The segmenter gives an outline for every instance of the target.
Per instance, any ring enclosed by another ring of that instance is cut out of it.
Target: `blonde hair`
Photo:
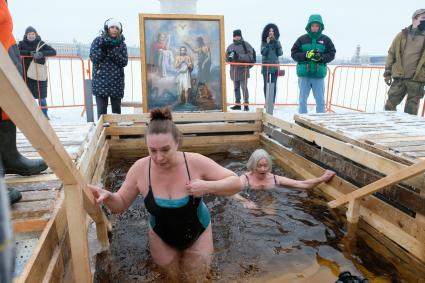
[[[256,149],[251,155],[246,165],[246,166],[249,171],[253,171],[257,166],[257,163],[262,159],[266,159],[269,165],[269,167],[268,171],[270,172],[272,168],[272,161],[270,155],[263,149]]]

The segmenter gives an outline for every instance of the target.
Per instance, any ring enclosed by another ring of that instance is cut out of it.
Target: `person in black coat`
[[[93,63],[92,84],[93,95],[96,97],[97,113],[98,118],[103,114],[107,114],[108,98],[110,97],[112,108],[112,113],[121,114],[121,100],[124,95],[124,68],[128,62],[128,58],[127,49],[122,32],[122,27],[121,23],[114,19],[109,19],[105,24],[101,35],[95,38],[91,45],[90,52],[90,58]]]
[[[35,60],[36,63],[45,65],[46,61],[46,57],[56,55],[56,50],[51,47],[43,42],[37,32],[33,27],[29,26],[25,31],[25,34],[23,40],[19,42],[18,46],[20,51],[20,55],[23,56],[24,70],[24,77],[26,81],[28,87],[33,95],[34,98],[38,100],[43,112],[45,116],[49,119],[47,112],[48,112],[46,99],[47,97],[47,80],[43,81],[35,80],[27,77],[26,75],[29,67],[32,60]],[[38,46],[42,46],[37,53],[36,49]]]

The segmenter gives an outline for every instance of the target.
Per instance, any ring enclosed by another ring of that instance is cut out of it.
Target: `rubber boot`
[[[11,120],[5,121],[0,121],[0,154],[4,168],[6,174],[17,174],[25,176],[38,174],[48,168],[45,162],[41,159],[29,159],[21,155],[18,151],[16,145],[16,127]]]
[[[22,198],[22,194],[20,192],[13,188],[7,188],[8,192],[9,201],[11,205],[15,203],[20,201]]]

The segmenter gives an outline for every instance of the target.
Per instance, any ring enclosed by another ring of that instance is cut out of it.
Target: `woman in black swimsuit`
[[[124,212],[132,203],[139,194],[143,195],[146,208],[150,214],[149,222],[150,226],[149,239],[150,252],[155,262],[165,270],[170,280],[180,280],[183,273],[186,280],[194,281],[203,277],[208,269],[213,249],[212,232],[209,212],[202,199],[202,195],[209,194],[229,196],[241,191],[242,184],[236,174],[222,167],[212,160],[199,154],[177,151],[181,138],[181,134],[172,120],[170,109],[161,110],[157,108],[151,111],[151,120],[147,127],[145,137],[149,155],[135,162],[128,172],[125,180],[118,192],[113,193],[94,186],[89,186],[93,193],[98,203],[104,202],[113,212],[118,213]]]
[[[269,154],[264,149],[257,149],[252,154],[247,163],[248,172],[240,176],[240,180],[244,185],[244,191],[255,190],[262,190],[281,186],[302,189],[311,189],[323,182],[328,182],[336,173],[327,169],[321,177],[300,181],[277,175],[271,173],[272,169],[272,162]],[[234,197],[243,203],[244,207],[253,209],[258,207],[255,204],[239,194]]]

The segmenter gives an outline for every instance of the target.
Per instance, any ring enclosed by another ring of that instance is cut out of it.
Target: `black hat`
[[[242,34],[240,29],[236,29],[238,30],[234,30],[233,33],[233,37],[238,36],[242,37]]]
[[[38,34],[36,30],[36,29],[31,26],[30,26],[28,27],[27,27],[25,31],[25,35],[31,32],[36,32],[34,33]]]

